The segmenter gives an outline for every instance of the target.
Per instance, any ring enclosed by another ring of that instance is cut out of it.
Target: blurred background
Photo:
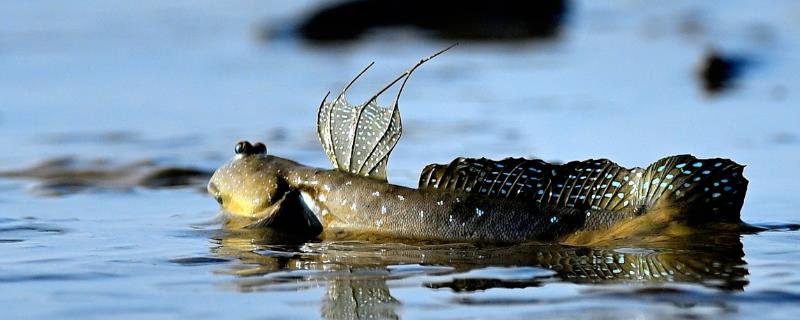
[[[577,1],[493,2],[477,1],[439,2],[364,1],[120,2],[87,1],[79,5],[44,1],[3,3],[0,35],[0,143],[9,151],[0,155],[0,168],[13,168],[30,161],[57,156],[101,157],[115,160],[160,159],[212,168],[231,155],[233,143],[240,139],[263,140],[273,152],[314,165],[327,166],[314,133],[316,107],[327,91],[337,92],[369,61],[378,63],[350,92],[350,99],[359,102],[422,57],[458,41],[459,46],[418,70],[401,100],[405,133],[389,165],[394,182],[413,185],[419,168],[430,162],[445,162],[456,156],[531,156],[564,161],[604,156],[628,166],[645,165],[662,156],[678,153],[728,157],[751,166],[752,193],[777,194],[798,176],[774,164],[799,165],[796,99],[798,66],[794,52],[799,43],[800,6],[789,0],[765,5],[749,2],[713,3],[620,1],[599,3]]]
[[[212,217],[217,205],[202,193],[204,177],[231,156],[236,140],[264,141],[271,153],[314,166],[329,167],[314,131],[317,107],[327,91],[338,92],[360,70],[373,60],[377,64],[348,92],[350,101],[360,102],[423,57],[457,42],[458,46],[421,67],[410,80],[399,103],[405,132],[389,162],[389,182],[414,187],[421,168],[431,162],[445,163],[458,156],[501,158],[512,156],[536,157],[555,162],[607,157],[625,166],[644,166],[666,155],[689,153],[702,157],[726,157],[748,166],[744,174],[751,180],[742,219],[753,223],[796,222],[798,168],[800,164],[800,59],[800,3],[793,1],[659,2],[630,0],[610,1],[312,1],[79,1],[0,1],[0,151],[0,171],[22,179],[0,179],[0,208],[14,226],[28,226],[23,217],[33,217],[72,232],[75,251],[64,252],[80,271],[85,265],[80,251],[101,241],[126,242],[115,237],[126,233],[132,242],[151,249],[176,240],[167,250],[128,252],[133,257],[173,257],[179,252],[207,251],[205,235],[184,235],[185,225]],[[154,168],[177,168],[194,181],[189,189],[140,189],[143,165],[146,175]],[[8,253],[31,254],[30,261],[51,256],[63,238],[38,242],[40,253],[22,246]],[[40,272],[19,260],[7,270],[13,279]],[[37,237],[22,229],[5,236],[28,243]],[[140,243],[141,231],[161,235]],[[32,293],[29,302],[54,302]],[[389,105],[393,92],[379,101]],[[88,269],[105,266],[105,259]],[[4,299],[19,306],[22,300]]]

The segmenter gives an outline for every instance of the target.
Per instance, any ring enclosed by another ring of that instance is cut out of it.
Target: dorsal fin
[[[419,182],[419,189],[435,189],[453,191],[461,191],[511,199],[533,200],[546,205],[591,209],[618,210],[631,204],[629,200],[626,204],[617,194],[629,192],[633,185],[629,185],[625,182],[630,179],[630,171],[606,159],[580,161],[576,161],[561,165],[554,165],[538,159],[509,158],[498,161],[483,158],[479,159],[457,158],[447,165],[431,164],[424,169]]]
[[[338,170],[376,179],[382,181],[386,181],[386,167],[389,155],[401,136],[402,128],[398,105],[399,98],[410,75],[420,66],[427,61],[450,49],[453,45],[423,59],[385,86],[363,104],[355,105],[348,103],[345,97],[347,91],[374,63],[369,64],[347,85],[337,97],[330,102],[326,102],[328,95],[322,100],[317,117],[317,124],[318,136],[325,152],[334,167]],[[377,102],[378,97],[402,79],[403,80],[393,104],[387,108],[379,106]]]
[[[536,201],[548,206],[565,207],[610,211],[629,210],[640,213],[657,207],[678,206],[709,211],[713,214],[726,214],[737,217],[742,204],[748,181],[741,176],[743,167],[727,159],[698,159],[688,154],[662,158],[644,169],[638,168],[628,169],[606,159],[594,159],[570,162],[562,165],[555,165],[536,159],[509,158],[498,161],[486,159],[457,158],[447,165],[433,164],[426,166],[420,177],[419,188],[472,193],[504,198]]]

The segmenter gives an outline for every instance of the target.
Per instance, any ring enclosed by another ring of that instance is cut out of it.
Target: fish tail
[[[748,181],[743,175],[744,166],[727,159],[716,158],[706,159],[698,159],[690,155],[678,155],[661,159],[644,169],[634,169],[632,173],[637,177],[637,190],[631,195],[642,213],[663,209],[675,209],[687,220],[691,222],[740,222],[740,211],[744,201]]]

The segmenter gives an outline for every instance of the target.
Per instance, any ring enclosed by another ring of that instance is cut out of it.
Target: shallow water
[[[199,177],[231,157],[235,140],[263,140],[272,153],[320,167],[329,166],[313,131],[316,108],[327,90],[338,90],[363,66],[374,59],[378,63],[350,93],[351,100],[364,97],[421,57],[451,44],[399,31],[348,44],[316,47],[288,37],[265,41],[257,35],[259,26],[284,23],[313,8],[314,2],[177,2],[141,1],[111,4],[97,0],[78,7],[67,3],[0,2],[0,140],[0,171],[19,170],[64,157],[74,161],[55,177],[80,177],[67,181],[31,174],[0,180],[0,304],[7,318],[285,318],[346,318],[353,314],[383,318],[526,318],[627,317],[790,318],[800,310],[800,258],[796,188],[800,155],[799,63],[793,58],[800,47],[800,6],[796,2],[707,4],[675,2],[658,6],[642,2],[574,3],[563,33],[557,39],[474,43],[466,42],[421,68],[412,78],[400,102],[405,132],[389,163],[389,180],[402,185],[415,185],[419,170],[430,162],[447,162],[455,156],[532,156],[561,161],[605,156],[626,166],[645,165],[667,154],[692,153],[702,157],[725,156],[744,164],[750,184],[742,215],[744,221],[771,229],[757,234],[723,234],[643,247],[578,248],[532,244],[500,247],[342,242],[289,243],[272,235],[225,233],[213,221],[217,204],[201,191],[202,181],[188,179],[173,187],[145,183],[147,174],[170,168],[195,168]],[[712,46],[749,60],[734,87],[714,95],[705,94],[693,75],[705,49]]]

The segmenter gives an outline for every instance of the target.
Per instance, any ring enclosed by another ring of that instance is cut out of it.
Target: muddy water
[[[314,113],[325,92],[338,89],[369,60],[378,63],[351,92],[351,101],[366,96],[412,62],[451,43],[400,31],[372,35],[355,43],[317,46],[289,37],[265,41],[260,30],[265,25],[284,25],[316,6],[313,2],[164,3],[151,0],[111,4],[98,1],[79,6],[69,3],[7,2],[0,6],[0,172],[0,306],[8,318],[320,318],[493,318],[500,314],[513,318],[639,317],[790,318],[800,310],[800,258],[796,188],[800,151],[798,63],[800,8],[795,2],[707,4],[676,2],[659,6],[641,2],[573,3],[563,32],[555,39],[466,43],[418,70],[400,100],[405,132],[389,164],[389,180],[412,186],[420,169],[429,162],[447,162],[455,156],[532,156],[561,161],[605,156],[627,166],[644,165],[667,154],[692,153],[703,157],[726,156],[745,164],[750,187],[742,214],[743,220],[770,230],[749,234],[715,234],[642,246],[626,243],[600,248],[580,248],[541,244],[495,247],[409,243],[295,242],[276,234],[226,233],[213,221],[217,204],[201,191],[205,175],[232,154],[235,140],[264,140],[270,152],[311,165],[329,166],[314,135]],[[706,49],[711,48],[748,61],[730,88],[711,95],[694,78]]]

